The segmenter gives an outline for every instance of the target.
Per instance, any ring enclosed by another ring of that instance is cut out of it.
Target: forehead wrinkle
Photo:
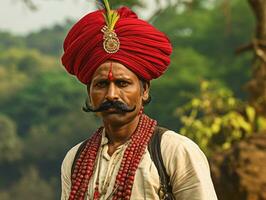
[[[114,77],[114,78],[119,79],[135,79],[133,78],[134,74],[136,76],[133,72],[124,66],[121,66],[121,64],[114,62],[112,68],[112,73]],[[92,80],[96,79],[108,79],[108,75],[110,71],[110,62],[106,62],[108,63],[105,63],[96,70],[94,76]],[[122,67],[124,68],[121,68]]]
[[[114,66],[113,65],[112,72],[113,76],[116,78],[121,78],[132,79],[132,78],[135,74],[129,70],[128,69],[124,70],[126,69],[116,68],[116,70]]]
[[[132,75],[126,72],[119,70],[120,71],[112,69],[112,73],[114,77],[114,78],[118,79],[121,78],[128,79],[132,79]],[[97,78],[97,79],[100,78],[104,78],[108,79],[109,70],[104,70],[102,71],[96,75],[95,75],[94,79]]]
[[[96,79],[98,79],[107,78],[108,74],[108,71],[103,69],[103,70],[96,71],[92,79],[92,81]]]

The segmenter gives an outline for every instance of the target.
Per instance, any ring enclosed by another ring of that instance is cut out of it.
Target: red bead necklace
[[[124,153],[120,167],[118,172],[113,190],[114,192],[113,196],[113,200],[123,199],[128,200],[130,199],[131,194],[134,181],[134,177],[138,166],[143,155],[157,123],[156,121],[143,114],[142,114],[137,128],[135,132],[131,135],[131,140]],[[103,128],[101,127],[96,131],[88,141],[84,149],[81,153],[75,165],[74,170],[72,177],[72,183],[70,195],[68,200],[84,200],[85,194],[87,191],[88,184],[91,177],[93,173],[95,166],[95,162],[100,145],[101,141],[102,133]],[[99,191],[95,188],[94,198],[96,199],[99,198]]]

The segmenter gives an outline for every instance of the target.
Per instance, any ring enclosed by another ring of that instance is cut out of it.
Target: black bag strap
[[[81,153],[84,149],[88,140],[89,140],[89,138],[87,139],[86,140],[82,142],[77,151],[74,158],[71,168],[71,176],[72,178],[72,174],[73,174],[76,162],[79,157]]]
[[[163,162],[161,151],[161,140],[162,136],[168,129],[162,127],[156,126],[153,134],[148,145],[148,148],[151,158],[155,165],[157,169],[160,179],[160,188],[159,193],[160,199],[167,200],[173,200],[175,199],[172,193],[172,188],[170,184],[170,178],[166,171],[166,169]]]

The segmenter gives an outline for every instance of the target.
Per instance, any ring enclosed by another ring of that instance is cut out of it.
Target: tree
[[[25,41],[24,43],[23,38],[16,36],[9,34],[11,33],[4,32],[0,32],[0,39],[1,37],[0,44],[0,50],[3,51],[9,48],[14,47],[21,48],[25,47]]]
[[[0,153],[1,151],[0,158],[0,163],[9,162],[19,159],[22,155],[22,144],[20,138],[17,136],[16,127],[15,123],[9,118],[5,116],[0,114]]]
[[[25,40],[27,47],[33,49],[37,49],[42,53],[48,55],[56,56],[59,57],[62,53],[63,47],[62,49],[63,44],[63,40],[67,32],[73,24],[74,22],[70,20],[66,20],[63,24],[59,25],[57,24],[50,28],[44,28],[37,32],[28,34],[25,38]]]
[[[266,0],[248,0],[249,3],[254,13],[256,20],[256,28],[253,40],[251,44],[246,47],[252,48],[254,53],[253,67],[252,76],[251,80],[248,82],[247,87],[250,94],[250,101],[255,107],[259,113],[266,116]]]
[[[38,172],[34,167],[29,167],[31,168],[26,169],[23,176],[22,177],[10,190],[10,199],[23,200],[27,199],[28,200],[37,200],[35,199],[42,200],[55,199],[55,190],[54,185],[51,181],[49,182],[43,180],[40,176]]]

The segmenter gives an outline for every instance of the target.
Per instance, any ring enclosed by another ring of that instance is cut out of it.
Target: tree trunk
[[[247,88],[250,94],[250,101],[253,106],[257,109],[258,114],[266,116],[266,0],[248,0],[249,3],[253,11],[256,18],[256,28],[255,37],[253,41],[254,53],[254,57],[255,55],[252,71],[252,76],[251,80],[247,84]]]
[[[232,148],[226,151],[215,153],[213,157],[210,160],[210,164],[212,173],[212,177],[219,200],[266,200],[266,170],[265,166],[266,160],[266,131],[259,133],[255,133],[247,139],[241,140],[234,144]]]

